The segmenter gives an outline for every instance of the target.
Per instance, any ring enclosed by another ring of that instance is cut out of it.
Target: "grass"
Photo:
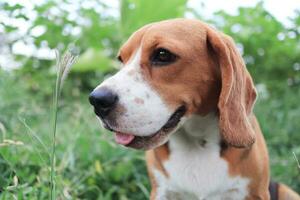
[[[50,159],[51,166],[50,171],[50,199],[52,200],[56,199],[55,189],[55,164],[56,142],[56,134],[57,126],[58,106],[59,100],[62,88],[63,83],[67,76],[69,72],[77,57],[78,56],[74,55],[69,51],[64,54],[61,59],[59,52],[57,50],[56,53],[56,57],[57,61],[56,63],[57,71],[57,75],[55,87],[55,94],[53,102],[53,126],[52,145],[52,149]]]
[[[294,151],[293,153],[294,157],[297,163],[297,165],[300,171],[300,164],[298,159]]]
[[[57,117],[57,129],[58,137],[56,137],[56,191],[57,199],[147,199],[149,186],[142,152],[128,150],[115,144],[111,134],[101,129],[88,102],[88,91],[80,91],[80,87],[73,87],[77,80],[69,79],[65,84],[61,95],[62,97],[58,103],[59,113]],[[44,80],[38,84],[32,78],[36,77],[22,77],[0,72],[0,84],[4,87],[0,91],[0,96],[5,98],[0,100],[0,121],[5,130],[0,143],[10,140],[23,143],[23,145],[10,144],[0,148],[2,172],[0,176],[1,194],[0,199],[50,199],[49,180],[49,170],[50,166],[47,160],[51,151],[52,138],[49,134],[51,123],[52,97],[51,89],[55,82],[54,78],[45,76]],[[12,189],[14,176],[18,178],[18,184]]]
[[[106,200],[149,199],[149,185],[144,160],[143,152],[127,149],[115,144],[111,134],[101,129],[88,102],[88,94],[90,90],[78,86],[78,80],[72,74],[64,84],[64,89],[61,93],[61,97],[57,104],[59,111],[57,117],[56,158],[55,171],[56,195],[57,199],[97,199]],[[0,71],[0,155],[0,192],[0,199],[50,199],[49,170],[50,166],[48,161],[53,143],[53,135],[49,135],[51,124],[53,117],[48,114],[52,112],[53,86],[55,82],[55,75],[45,71],[40,71],[36,74],[19,75]],[[274,180],[286,183],[300,193],[299,170],[293,152],[299,159],[300,151],[300,126],[299,122],[300,114],[299,100],[300,92],[298,88],[286,88],[281,92],[277,90],[278,94],[272,94],[267,98],[259,98],[255,110],[266,138],[269,149],[272,174]],[[92,80],[100,82],[102,80]]]

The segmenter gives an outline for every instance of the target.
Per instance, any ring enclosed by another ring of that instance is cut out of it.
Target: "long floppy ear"
[[[241,56],[238,52],[232,39],[224,34],[218,32],[209,27],[207,30],[207,39],[218,59],[221,73],[221,82],[222,86],[218,104],[219,114],[219,125],[221,134],[224,140],[228,145],[240,148],[245,147],[250,147],[255,141],[255,133],[250,121],[250,118],[252,114],[252,110],[256,97],[256,91],[253,82]]]

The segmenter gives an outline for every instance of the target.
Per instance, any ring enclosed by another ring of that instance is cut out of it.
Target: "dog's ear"
[[[252,114],[252,110],[256,97],[256,91],[250,75],[247,70],[243,60],[241,56],[237,50],[233,41],[231,38],[211,28],[207,28],[207,40],[218,60],[221,74],[221,91],[218,104],[219,114],[219,124],[221,135],[224,140],[228,145],[241,148],[251,146],[255,141],[255,132],[250,122],[250,118]]]

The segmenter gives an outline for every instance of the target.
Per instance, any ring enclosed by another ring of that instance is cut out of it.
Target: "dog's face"
[[[105,128],[115,132],[115,136],[116,142],[126,146],[141,149],[148,149],[153,148],[166,142],[170,134],[187,118],[192,114],[197,114],[204,115],[210,112],[216,112],[218,108],[219,97],[221,89],[221,73],[218,56],[213,50],[214,46],[208,41],[208,31],[207,26],[200,22],[195,20],[190,20],[179,19],[165,21],[148,25],[135,32],[121,48],[118,57],[121,63],[121,68],[119,72],[106,80],[93,90],[90,96],[90,102],[94,106],[95,112],[101,120]]]

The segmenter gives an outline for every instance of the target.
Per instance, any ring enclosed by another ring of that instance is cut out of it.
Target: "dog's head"
[[[96,87],[90,96],[90,101],[105,128],[115,132],[115,138],[118,143],[131,147],[141,149],[148,149],[156,147],[167,141],[170,134],[192,114],[205,115],[214,111],[219,117],[220,131],[223,139],[227,144],[238,147],[245,147],[251,145],[255,139],[253,130],[249,119],[256,96],[252,80],[247,71],[241,57],[238,53],[231,39],[197,20],[175,19],[151,24],[143,27],[134,33],[123,46],[120,50],[118,57],[121,63],[120,71]]]

